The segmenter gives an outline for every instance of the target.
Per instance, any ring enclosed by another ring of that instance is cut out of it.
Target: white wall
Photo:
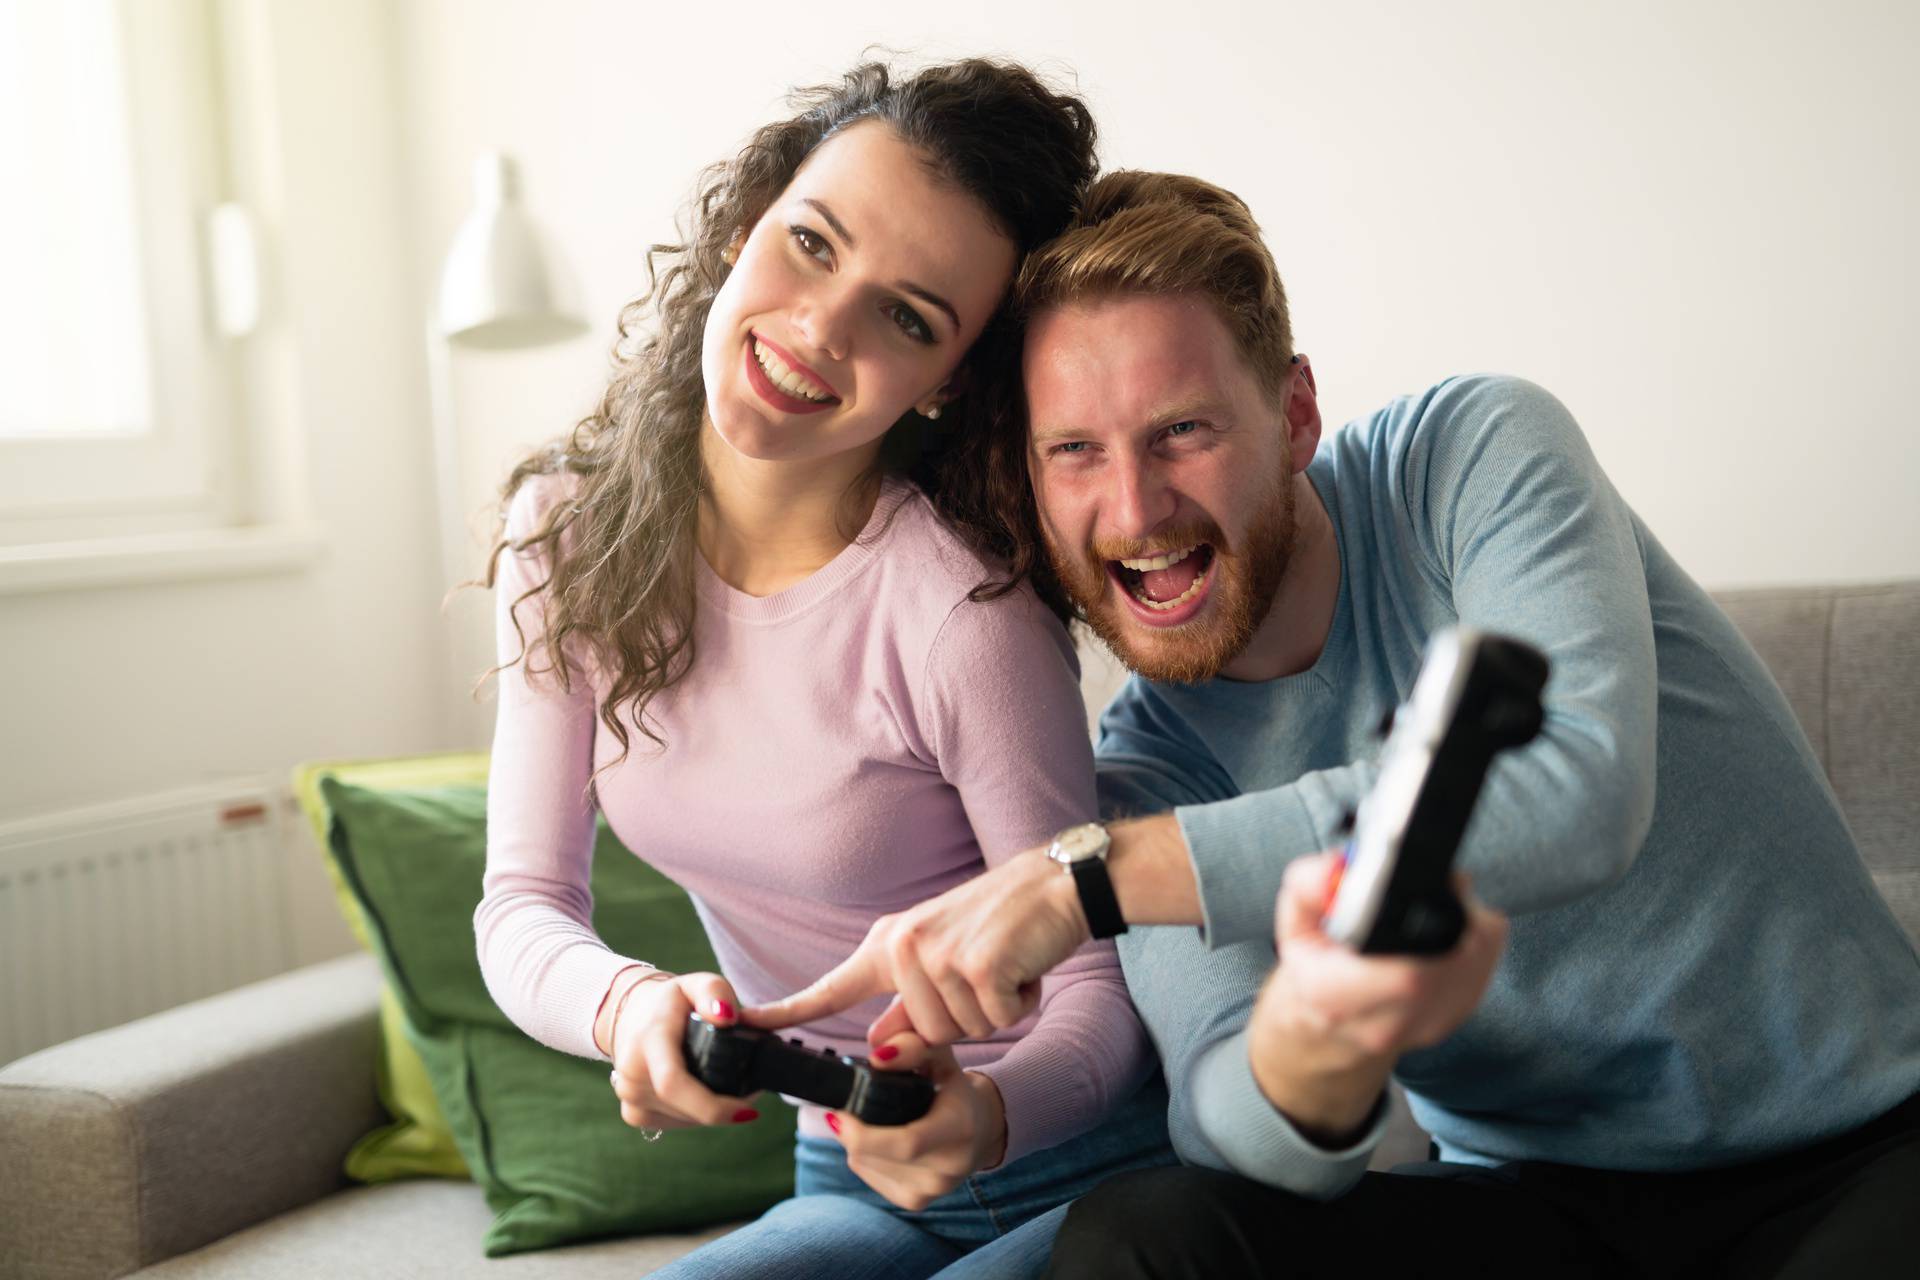
[[[485,637],[483,599],[442,618],[419,324],[439,257],[468,206],[469,165],[478,149],[501,145],[522,161],[530,204],[573,261],[597,335],[548,351],[455,358],[456,409],[469,449],[462,504],[480,531],[491,489],[514,452],[569,425],[599,394],[616,310],[643,285],[645,245],[664,237],[695,172],[776,112],[785,86],[826,78],[875,41],[934,56],[990,50],[1074,73],[1100,118],[1108,164],[1186,169],[1238,190],[1259,214],[1289,283],[1301,346],[1314,357],[1329,416],[1350,417],[1451,371],[1484,367],[1530,375],[1570,402],[1622,490],[1680,559],[1709,585],[1920,575],[1920,447],[1903,377],[1920,340],[1920,265],[1911,232],[1920,193],[1920,90],[1902,64],[1920,44],[1920,9],[1904,4],[1641,4],[1041,5],[994,0],[927,13],[893,3],[685,5],[487,0],[271,4],[265,58],[278,100],[282,199],[268,237],[281,256],[271,328],[297,360],[290,393],[307,441],[306,476],[330,549],[317,569],[270,577],[8,598],[0,610],[0,819],[331,757],[406,753],[485,742],[485,711],[466,712],[449,693],[449,634]],[[319,881],[306,885],[316,938],[331,907]]]
[[[448,746],[451,721],[438,593],[421,346],[396,143],[392,15],[379,0],[344,0],[327,6],[275,5],[252,50],[272,101],[252,104],[280,152],[260,173],[264,237],[271,255],[269,304],[256,345],[291,375],[275,386],[305,443],[300,476],[327,542],[316,566],[275,575],[7,596],[0,608],[0,822],[236,776],[279,775],[301,760],[423,752]],[[350,948],[311,840],[292,849],[294,955],[303,961]]]
[[[1905,4],[1631,3],[1056,4],[998,1],[936,9],[852,0],[803,7],[420,1],[405,9],[401,58],[419,240],[443,247],[466,206],[466,165],[480,147],[502,145],[524,161],[530,199],[583,277],[596,338],[541,357],[464,362],[456,377],[464,425],[491,466],[579,414],[599,387],[616,309],[644,283],[644,246],[664,237],[695,172],[776,112],[783,87],[827,77],[874,41],[929,54],[1004,52],[1076,74],[1101,123],[1107,164],[1196,172],[1240,192],[1261,219],[1292,295],[1299,346],[1313,356],[1328,417],[1339,422],[1456,370],[1519,372],[1555,390],[1576,412],[1617,484],[1683,564],[1709,586],[1920,574],[1920,431],[1903,376],[1919,344],[1920,87],[1905,65],[1920,42],[1920,8]]]

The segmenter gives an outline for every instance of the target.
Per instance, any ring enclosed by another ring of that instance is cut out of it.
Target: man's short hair
[[[1277,401],[1294,355],[1286,297],[1277,269],[1247,205],[1230,191],[1190,176],[1121,169],[1101,177],[1091,188],[1080,211],[1062,234],[1030,255],[1014,286],[1015,308],[1027,319],[1051,308],[1113,296],[1191,294],[1211,301],[1269,397]]]

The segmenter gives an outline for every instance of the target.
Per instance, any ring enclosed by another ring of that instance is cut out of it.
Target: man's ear
[[[1303,471],[1312,460],[1321,438],[1323,426],[1317,399],[1317,389],[1309,358],[1302,353],[1294,357],[1286,385],[1284,413],[1292,466],[1295,472]]]

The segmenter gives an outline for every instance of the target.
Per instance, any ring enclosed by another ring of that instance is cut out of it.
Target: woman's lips
[[[777,388],[767,376],[754,354],[751,337],[743,346],[743,360],[749,386],[769,405],[786,414],[812,414],[833,408],[838,404],[837,400],[819,402],[793,396]]]
[[[809,366],[798,360],[791,352],[758,332],[750,331],[750,340],[758,343],[773,353],[779,361],[808,380],[819,393],[830,399],[838,399],[837,393],[828,381]]]

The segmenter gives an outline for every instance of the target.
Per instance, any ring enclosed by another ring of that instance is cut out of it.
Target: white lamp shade
[[[436,312],[436,329],[449,341],[466,346],[498,349],[537,346],[579,336],[588,328],[577,314],[571,285],[518,200],[517,174],[510,159],[497,151],[481,155],[475,170],[476,207],[456,234],[442,269]]]

